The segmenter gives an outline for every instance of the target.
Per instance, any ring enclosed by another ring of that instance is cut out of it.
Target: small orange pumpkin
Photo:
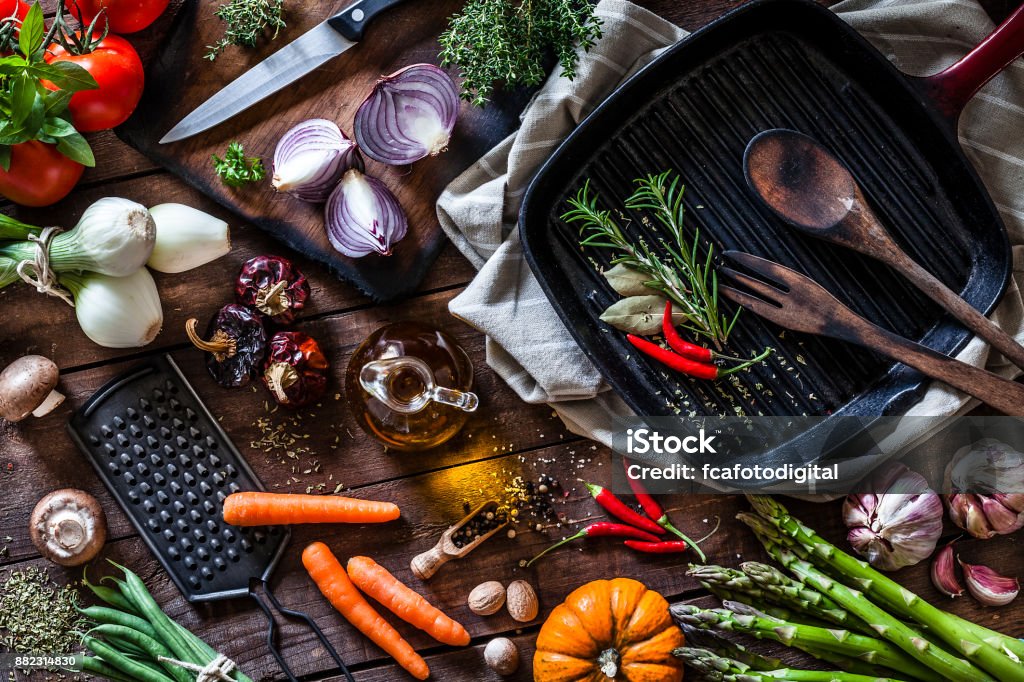
[[[554,609],[539,632],[533,666],[535,682],[678,682],[683,679],[683,663],[672,655],[673,650],[684,645],[684,633],[673,623],[665,598],[636,580],[618,578],[613,580],[597,580],[579,587]]]

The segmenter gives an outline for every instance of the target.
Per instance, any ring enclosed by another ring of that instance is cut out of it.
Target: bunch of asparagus
[[[717,566],[692,566],[689,573],[723,601],[723,608],[705,609],[681,603],[672,607],[673,616],[690,634],[687,647],[676,651],[703,679],[730,682],[756,682],[783,679],[801,682],[865,682],[876,679],[931,682],[1024,682],[1024,643],[936,608],[860,560],[838,549],[792,516],[779,502],[767,496],[750,496],[755,513],[742,513],[738,518],[754,531],[768,552],[791,576],[770,565],[747,561],[738,570]],[[768,665],[777,662],[758,657],[719,637],[708,639],[709,631],[737,632],[794,647],[840,670],[834,671],[795,670]]]

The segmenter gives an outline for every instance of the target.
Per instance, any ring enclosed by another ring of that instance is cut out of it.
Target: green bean
[[[110,666],[100,658],[93,656],[84,656],[82,663],[82,670],[96,676],[102,677],[113,682],[137,682],[134,678],[126,675],[120,671]]]
[[[95,627],[92,631],[110,640],[115,640],[127,642],[131,646],[139,650],[142,654],[147,655],[157,662],[179,682],[194,682],[194,676],[182,667],[160,662],[160,657],[175,659],[174,654],[160,641],[141,632],[121,625],[106,624]]]
[[[84,645],[95,654],[103,659],[106,663],[131,677],[144,682],[176,682],[171,677],[156,671],[131,659],[105,643],[93,637],[85,636],[83,640]]]
[[[129,601],[117,590],[113,588],[101,585],[95,585],[89,582],[87,577],[83,576],[83,584],[92,591],[94,595],[102,601],[116,608],[133,615],[138,615],[137,611]]]
[[[85,609],[78,610],[92,620],[98,623],[105,624],[121,625],[143,633],[154,639],[158,639],[157,633],[147,620],[132,614],[112,608],[97,606],[91,606]]]

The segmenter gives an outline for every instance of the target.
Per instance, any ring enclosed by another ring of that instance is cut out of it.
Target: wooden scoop
[[[460,559],[464,557],[486,540],[506,526],[508,522],[503,523],[471,542],[461,547],[457,547],[452,538],[459,531],[471,520],[478,515],[489,511],[497,513],[498,503],[493,500],[482,504],[472,511],[464,518],[444,532],[436,545],[429,550],[414,557],[411,561],[410,567],[414,575],[421,580],[426,580],[433,576],[445,563],[452,559]]]
[[[749,142],[744,155],[745,174],[749,187],[781,218],[804,233],[847,247],[881,261],[899,272],[924,293],[1017,366],[1024,369],[1024,347],[917,263],[895,242],[868,205],[855,179],[837,158],[815,140],[799,132],[783,129],[775,129],[760,133]]]

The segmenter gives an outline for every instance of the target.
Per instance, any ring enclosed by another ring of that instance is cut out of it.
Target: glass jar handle
[[[399,357],[377,360],[366,363],[361,370],[359,380],[362,388],[393,411],[405,414],[414,414],[424,409],[431,401],[451,406],[467,412],[473,412],[477,407],[479,402],[476,394],[447,388],[437,385],[431,368],[421,359],[410,356]],[[400,399],[391,388],[393,383],[404,371],[414,373],[423,385],[423,391],[408,398]]]

